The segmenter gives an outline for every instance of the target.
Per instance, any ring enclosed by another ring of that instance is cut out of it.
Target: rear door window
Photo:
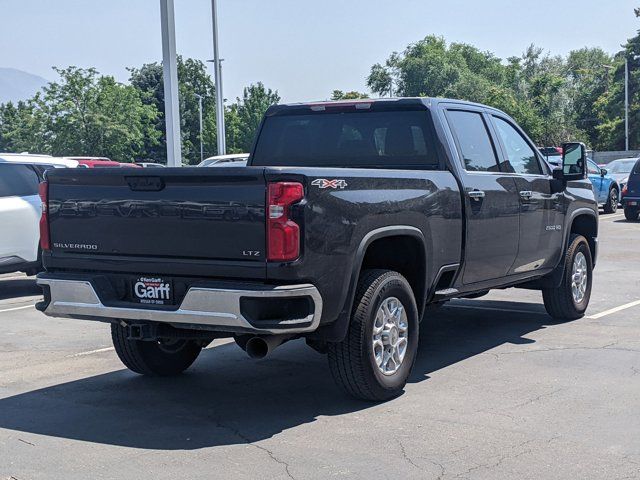
[[[30,166],[21,164],[0,163],[0,197],[19,196],[29,196],[38,194],[39,179],[36,173]]]
[[[252,160],[252,165],[263,166],[291,166],[416,169],[436,169],[439,165],[431,133],[428,112],[421,111],[378,111],[329,113],[313,112],[306,114],[289,114],[267,117],[261,130]]]
[[[454,135],[464,162],[465,169],[470,172],[500,172],[496,153],[485,122],[481,113],[469,111],[455,110],[448,110],[446,114],[449,123]]]
[[[493,116],[496,129],[504,148],[506,156],[511,168],[515,173],[540,175],[542,172],[537,156],[534,150],[525,139],[510,123],[499,117]]]

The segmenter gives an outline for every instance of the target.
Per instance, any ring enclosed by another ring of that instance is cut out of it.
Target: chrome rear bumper
[[[250,289],[207,288],[197,287],[190,287],[176,310],[163,310],[150,308],[116,307],[103,304],[90,281],[53,278],[49,273],[38,277],[37,284],[48,288],[50,300],[43,303],[42,311],[49,316],[56,317],[89,319],[106,321],[117,319],[158,322],[182,326],[189,325],[208,326],[213,330],[262,333],[266,334],[301,333],[315,331],[319,325],[322,311],[322,298],[317,288],[310,284],[278,286],[262,286]],[[241,310],[241,299],[291,299],[308,297],[313,303],[305,317],[282,320],[275,327],[271,321],[267,327],[261,326],[259,321],[247,319]]]

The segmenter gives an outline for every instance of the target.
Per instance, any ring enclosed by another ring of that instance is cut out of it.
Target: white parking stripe
[[[31,308],[33,308],[36,306],[34,305],[28,305],[24,306],[16,307],[0,310],[0,313],[14,311]]]
[[[606,220],[611,220],[620,218],[624,217],[624,213],[620,214],[609,215],[603,216],[605,215],[600,216],[600,219],[601,221]]]
[[[636,300],[638,301],[631,302],[596,314],[585,317],[591,319],[598,319],[609,315],[635,306],[640,305],[640,300]]]
[[[104,347],[106,348],[102,348],[85,352],[82,352],[70,355],[67,355],[68,358],[85,356],[114,350],[114,347]]]

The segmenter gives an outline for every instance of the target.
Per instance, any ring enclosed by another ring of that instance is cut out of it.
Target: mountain
[[[21,70],[10,68],[0,68],[0,103],[4,103],[10,101],[16,102],[20,100],[25,100],[31,97],[49,82],[45,79]]]

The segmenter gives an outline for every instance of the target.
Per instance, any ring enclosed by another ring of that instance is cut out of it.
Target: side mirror
[[[586,147],[583,143],[577,142],[563,143],[562,169],[564,181],[578,180],[586,178],[586,168],[587,162]]]
[[[607,175],[608,171],[606,169],[602,168],[601,170],[600,168],[600,175],[603,177]]]

